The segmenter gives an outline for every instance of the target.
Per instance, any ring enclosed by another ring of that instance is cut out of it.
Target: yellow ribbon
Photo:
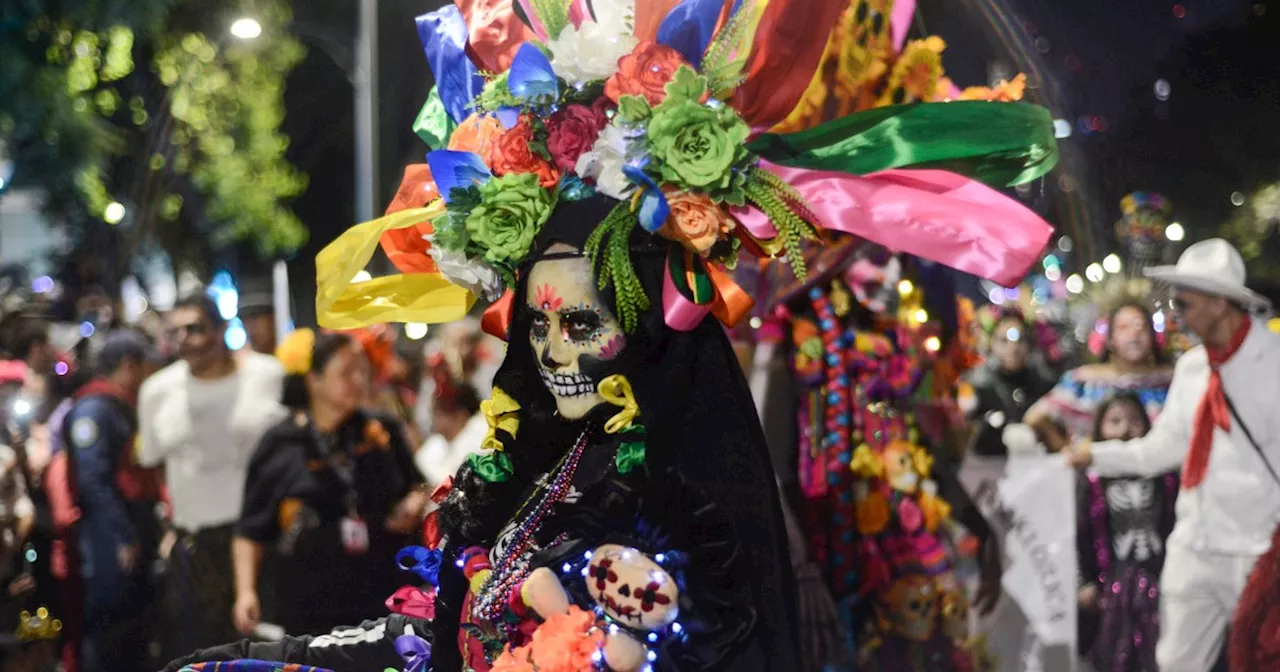
[[[323,328],[349,330],[387,322],[443,323],[458,320],[466,316],[476,299],[469,291],[451,283],[438,273],[397,274],[354,283],[350,281],[369,264],[384,232],[412,227],[442,217],[446,212],[442,201],[436,201],[426,207],[404,210],[350,228],[318,253],[316,258],[317,278],[316,310],[318,322]]]
[[[623,409],[612,417],[605,425],[605,431],[610,434],[616,434],[631,427],[640,410],[628,379],[624,375],[616,374],[607,377],[598,384],[598,393],[606,401]]]
[[[480,403],[480,409],[487,421],[489,429],[482,444],[482,449],[500,451],[504,450],[504,446],[495,434],[499,429],[516,438],[519,425],[519,403],[502,390],[495,386],[491,398]]]

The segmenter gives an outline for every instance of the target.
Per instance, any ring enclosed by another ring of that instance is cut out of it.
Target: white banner
[[[1004,555],[1003,594],[994,611],[982,619],[977,627],[998,659],[1000,672],[1071,672],[1076,669],[1077,611],[1077,565],[1075,535],[1075,474],[1062,456],[1017,455],[1007,458],[966,458],[960,472],[960,481],[991,526]]]

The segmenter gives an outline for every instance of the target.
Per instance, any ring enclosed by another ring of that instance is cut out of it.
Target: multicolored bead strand
[[[500,558],[494,559],[492,572],[481,588],[472,609],[472,613],[476,618],[496,622],[502,616],[512,592],[518,589],[529,574],[528,555],[534,548],[536,534],[542,523],[551,513],[553,508],[565,499],[571,489],[574,476],[588,440],[588,432],[584,431],[574,446],[561,461],[547,485],[536,490],[529,501],[542,492],[542,498],[530,509],[523,505],[520,510],[529,512],[518,525],[509,544]]]

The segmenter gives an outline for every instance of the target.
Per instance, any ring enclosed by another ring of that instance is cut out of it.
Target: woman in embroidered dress
[[[1037,402],[1027,411],[1024,422],[1032,426],[1047,418],[1065,426],[1071,438],[1089,437],[1097,405],[1115,392],[1128,391],[1136,394],[1149,417],[1154,420],[1162,408],[1173,373],[1173,368],[1158,345],[1151,311],[1140,301],[1128,300],[1111,311],[1106,324],[1106,346],[1100,362],[1082,366],[1067,372],[1052,391]]]
[[[1096,672],[1157,672],[1154,651],[1159,632],[1158,583],[1164,560],[1164,545],[1174,523],[1174,504],[1180,483],[1176,472],[1155,478],[1125,478],[1103,479],[1089,473],[1080,478],[1078,492],[1077,537],[1079,572],[1080,647]],[[1152,424],[1141,398],[1133,392],[1121,391],[1099,404],[1091,437],[1095,441],[1118,439],[1125,440],[1145,436]]]

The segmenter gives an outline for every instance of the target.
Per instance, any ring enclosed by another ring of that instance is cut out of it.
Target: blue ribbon
[[[411,546],[401,549],[397,555],[395,560],[398,567],[406,571],[411,571],[418,575],[425,582],[433,586],[438,585],[438,575],[442,559],[442,552],[438,550],[430,550],[420,546]]]
[[[416,17],[417,29],[441,99],[446,111],[455,123],[460,123],[468,116],[467,105],[482,92],[485,82],[466,53],[468,28],[457,5],[450,3],[442,9]]]
[[[698,71],[706,50],[713,36],[723,4],[723,0],[684,0],[666,15],[658,28],[657,41],[676,50]]]

